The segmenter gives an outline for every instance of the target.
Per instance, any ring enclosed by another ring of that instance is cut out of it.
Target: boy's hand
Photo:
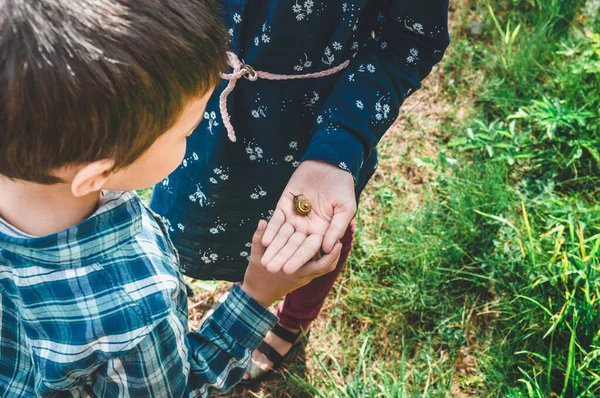
[[[305,285],[315,278],[328,273],[334,270],[337,264],[339,258],[342,245],[338,241],[334,246],[332,251],[317,260],[313,260],[306,263],[295,273],[291,275],[286,274],[281,271],[275,273],[267,271],[261,264],[260,260],[265,252],[265,248],[261,244],[267,225],[266,221],[261,220],[255,233],[252,239],[252,248],[249,265],[246,271],[242,289],[255,300],[265,307],[270,306],[274,301],[295,290]]]
[[[293,273],[309,260],[322,248],[325,253],[330,253],[336,243],[344,234],[356,212],[356,206],[354,182],[351,174],[333,165],[316,161],[305,161],[299,166],[290,179],[279,201],[261,242],[267,249],[262,259],[262,264],[271,272],[283,271],[288,274]],[[312,208],[308,216],[299,215],[293,210],[293,194],[302,195],[311,202]]]

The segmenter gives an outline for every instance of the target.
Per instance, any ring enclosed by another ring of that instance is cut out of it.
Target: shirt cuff
[[[318,130],[312,138],[308,149],[300,161],[315,160],[325,162],[336,166],[350,173],[353,177],[356,184],[364,159],[364,147],[362,143],[351,134],[344,130],[336,127],[329,126],[324,130]]]
[[[256,349],[267,333],[278,322],[279,318],[261,305],[242,290],[240,286],[236,285],[225,301],[218,307],[212,315],[212,321],[219,326],[222,330],[226,331],[227,335],[245,347],[250,350]]]

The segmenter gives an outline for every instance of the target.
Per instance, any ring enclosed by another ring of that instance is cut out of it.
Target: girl
[[[441,59],[449,43],[447,21],[449,0],[344,0],[340,1],[308,0],[249,1],[232,0],[223,2],[225,20],[231,39],[230,70],[224,76],[223,85],[214,92],[201,123],[189,140],[187,154],[180,168],[156,187],[151,202],[152,208],[166,218],[186,275],[200,279],[242,280],[248,258],[253,225],[261,218],[272,218],[262,243],[268,247],[262,262],[271,271],[293,272],[320,250],[329,253],[340,238],[345,245],[337,269],[287,296],[278,309],[279,323],[254,355],[247,377],[257,380],[273,367],[279,365],[302,330],[307,330],[316,316],[349,254],[354,230],[351,223],[359,196],[377,166],[376,144],[396,118],[401,105]],[[300,195],[312,205],[307,216],[294,212],[294,201]]]

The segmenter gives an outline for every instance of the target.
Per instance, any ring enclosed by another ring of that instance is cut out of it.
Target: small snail
[[[293,200],[294,208],[295,212],[300,215],[308,215],[311,210],[311,205],[310,201],[306,199],[307,198],[301,199],[304,197],[302,194],[298,195],[294,195],[294,194],[290,192],[293,196]]]

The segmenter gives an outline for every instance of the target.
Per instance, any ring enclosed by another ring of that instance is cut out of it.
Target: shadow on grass
[[[244,387],[240,386],[235,388],[226,394],[219,395],[219,397],[234,398],[309,398],[312,396],[290,379],[288,373],[292,373],[302,379],[306,379],[306,365],[307,359],[306,355],[307,345],[306,341],[301,344],[293,348],[286,358],[282,367],[278,370],[270,374],[268,378],[258,385],[251,387]]]

